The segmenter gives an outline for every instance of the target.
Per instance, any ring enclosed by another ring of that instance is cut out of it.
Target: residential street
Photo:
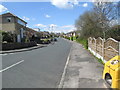
[[[2,82],[3,84],[3,88],[53,88],[57,87],[60,81],[67,58],[71,47],[71,43],[67,41],[62,39],[58,39],[58,41],[54,44],[53,45],[51,44],[46,47],[41,48],[32,50],[31,51],[27,51],[8,54],[3,54],[2,61],[3,69],[12,65],[18,62],[18,64],[13,67],[8,69],[2,73],[3,78]],[[21,61],[22,60],[24,61]]]
[[[3,84],[3,88],[107,88],[102,78],[103,65],[98,62],[88,51],[83,48],[83,46],[73,41],[71,41],[65,40],[60,38],[55,44],[51,44],[46,47],[41,48],[28,51],[13,53],[7,54],[3,54],[3,70],[5,70],[2,74],[3,75],[2,79],[3,78],[2,82]],[[4,68],[8,67],[8,69],[6,69]],[[10,66],[13,65],[12,67]]]
[[[1,61],[0,65],[1,67],[0,72],[1,80],[0,89],[5,90],[10,89],[14,90],[23,89],[32,89],[30,90],[46,88],[57,89],[80,89],[85,88],[103,89],[108,90],[113,88],[120,89],[120,27],[120,0],[85,0],[49,0],[45,1],[29,0],[23,2],[22,0],[18,2],[14,0],[10,0],[10,3],[6,0],[1,0],[2,2],[0,5],[0,55]]]

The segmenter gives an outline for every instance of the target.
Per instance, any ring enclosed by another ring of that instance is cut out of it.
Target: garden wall
[[[22,43],[2,43],[2,47],[1,45],[3,51],[6,50],[10,50],[19,49],[26,48],[34,46],[37,46],[36,42],[32,41],[34,42]]]

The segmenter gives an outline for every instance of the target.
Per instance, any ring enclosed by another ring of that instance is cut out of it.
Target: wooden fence
[[[117,55],[120,55],[120,42],[119,42],[112,38],[108,38],[107,40],[100,38],[102,37],[96,38],[98,39],[93,38],[89,37],[91,38],[88,38],[88,48],[90,51],[91,52],[97,57],[103,60],[104,64],[105,63],[112,58]]]

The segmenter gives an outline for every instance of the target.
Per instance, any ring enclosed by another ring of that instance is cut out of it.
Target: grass
[[[66,39],[70,40],[70,37],[63,37]]]
[[[100,63],[104,65],[105,63],[100,59],[96,57],[96,58]]]
[[[88,50],[98,61],[100,63],[104,65],[105,63],[101,60],[103,59],[98,58],[94,55],[92,54],[94,53],[92,53]]]
[[[76,41],[84,46],[84,48],[88,49],[88,40],[82,38],[78,38]]]

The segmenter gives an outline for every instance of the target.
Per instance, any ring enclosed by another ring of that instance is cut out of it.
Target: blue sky
[[[10,12],[16,15],[22,19],[23,19],[28,23],[28,27],[33,28],[39,28],[43,31],[63,32],[67,33],[67,32],[75,30],[74,24],[76,19],[82,14],[86,11],[91,9],[93,7],[93,3],[91,2],[68,2],[65,0],[58,0],[58,1],[53,0],[50,2],[5,2],[0,5],[0,14],[8,12]],[[53,30],[52,28],[53,26]]]

